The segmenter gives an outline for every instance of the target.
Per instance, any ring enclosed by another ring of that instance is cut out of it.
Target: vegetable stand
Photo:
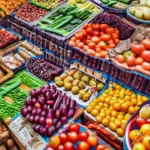
[[[150,111],[149,107],[150,87],[150,67],[149,52],[150,48],[149,23],[149,0],[132,1],[126,0],[121,0],[117,1],[113,0],[78,0],[56,1],[50,0],[46,1],[34,0],[25,1],[7,0],[5,1],[0,2],[0,60],[0,120],[7,125],[14,140],[18,145],[20,149],[33,150],[115,150],[127,149],[136,150],[140,148],[144,150],[149,150],[150,130]],[[6,148],[15,146],[9,141],[5,143]],[[130,127],[133,122],[134,126]]]

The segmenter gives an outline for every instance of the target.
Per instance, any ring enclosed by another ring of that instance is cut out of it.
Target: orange
[[[93,107],[89,105],[86,109],[86,111],[90,113],[93,109]]]
[[[119,111],[121,109],[121,105],[119,103],[115,103],[113,106],[114,110]]]
[[[127,112],[128,110],[128,105],[129,104],[125,103],[123,105],[122,103],[122,108],[121,109],[123,112]]]
[[[142,101],[138,101],[137,104],[138,108],[139,107],[142,105]]]
[[[91,112],[91,113],[95,118],[99,113],[99,111],[97,109],[93,109]]]
[[[131,99],[131,97],[129,96],[125,96],[125,101],[130,101]]]
[[[121,128],[117,128],[116,132],[118,136],[122,137],[124,134],[124,130]]]
[[[132,98],[131,101],[134,106],[138,103],[137,102],[136,98]]]
[[[96,121],[99,125],[102,121],[102,117],[99,115],[97,115],[96,117]]]
[[[133,106],[130,106],[128,110],[128,113],[132,115],[133,114],[134,114],[136,110],[135,109]]]
[[[105,100],[105,99],[102,95],[98,98],[100,101],[100,102],[104,102]]]
[[[126,114],[124,119],[127,121],[130,119],[131,115],[130,114]]]
[[[111,114],[111,116],[116,118],[118,114],[118,112],[113,110]]]
[[[117,118],[114,122],[117,127],[121,127],[122,124],[120,120],[118,119]]]
[[[112,131],[116,131],[117,127],[113,122],[111,122],[109,123],[109,127]]]
[[[109,119],[105,118],[102,120],[102,125],[107,126],[109,125]]]
[[[129,137],[132,141],[133,140],[140,134],[140,131],[138,130],[132,130],[131,132],[130,130]]]
[[[56,149],[58,148],[60,144],[60,140],[58,136],[52,136],[49,141],[49,145],[51,148]]]
[[[146,150],[144,145],[140,142],[138,144],[137,142],[134,146],[132,150]]]
[[[124,119],[124,115],[120,114],[117,116],[117,119],[121,120]]]
[[[150,150],[150,135],[146,135],[145,137],[144,135],[143,142],[144,147],[145,145],[146,150]]]

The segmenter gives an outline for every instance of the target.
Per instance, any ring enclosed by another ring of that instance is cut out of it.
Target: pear
[[[73,86],[77,86],[78,85],[80,81],[77,79],[78,80],[74,80],[72,84]]]
[[[135,15],[135,10],[136,12],[137,7],[133,6],[132,5],[129,9],[130,14]]]
[[[82,76],[82,72],[80,71],[78,71],[73,75],[74,79],[79,79],[80,80]]]
[[[68,76],[68,77],[64,79],[64,82],[73,82],[74,80],[72,76]]]
[[[143,10],[141,8],[137,8],[139,9],[136,9],[135,13],[135,17],[138,19],[142,19],[143,21],[144,14]]]
[[[99,91],[103,89],[104,85],[103,83],[99,83],[98,85],[97,83],[97,90]]]
[[[56,85],[59,87],[63,87],[64,86],[64,82],[60,80],[58,80],[57,82],[56,80]]]
[[[89,76],[85,75],[80,79],[84,82],[87,83],[88,83],[90,79]]]
[[[80,81],[78,85],[80,89],[84,89],[85,87],[85,83],[82,81]]]
[[[64,87],[66,91],[70,91],[72,87],[72,84],[69,82],[65,82],[64,85]]]
[[[147,7],[141,7],[142,11],[143,9],[144,15],[144,19],[146,20],[150,20],[150,9]]]
[[[54,80],[55,82],[60,81],[62,81],[61,77],[55,77]]]
[[[74,95],[77,95],[79,92],[79,87],[77,86],[73,86],[71,90]]]
[[[150,106],[148,105],[146,105],[142,107],[139,113],[139,117],[145,119],[150,119]]]
[[[86,93],[86,91],[84,90],[80,90],[79,93],[79,99],[82,99],[83,97]]]
[[[142,6],[146,6],[146,4],[148,0],[140,0],[140,5]]]
[[[89,86],[96,86],[96,81],[90,80],[89,82]]]
[[[146,6],[150,8],[150,0],[147,0],[146,2]]]

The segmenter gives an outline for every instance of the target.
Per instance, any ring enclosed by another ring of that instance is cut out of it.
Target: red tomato
[[[106,24],[100,24],[100,29],[103,31],[108,28],[108,25]]]
[[[60,145],[58,148],[58,150],[65,150],[64,145]]]
[[[101,51],[101,56],[102,58],[106,58],[107,54],[107,51]]]
[[[145,70],[150,71],[150,63],[144,62],[143,61],[142,68]]]
[[[87,50],[87,54],[90,54],[88,55],[94,56],[95,55],[95,51],[91,49],[89,49]]]
[[[115,33],[113,33],[112,36],[113,39],[118,39],[119,37],[119,35]]]
[[[83,25],[84,30],[85,29],[89,26],[88,25],[87,23]]]
[[[90,145],[86,142],[80,142],[78,145],[77,150],[90,150]]]
[[[147,62],[150,62],[150,51],[145,50],[142,54],[143,55],[141,55],[143,59]]]
[[[84,43],[80,42],[78,45],[78,47],[82,49],[84,45]]]
[[[69,132],[73,132],[73,131],[77,133],[79,133],[80,129],[80,125],[78,124],[70,124],[69,127]]]
[[[83,49],[85,52],[90,48],[88,46],[84,45],[83,48]]]
[[[51,148],[56,149],[58,148],[60,144],[60,140],[58,136],[52,136],[49,141],[49,145]]]
[[[79,139],[78,134],[77,133],[73,131],[74,132],[69,132],[67,135],[68,140],[73,143],[77,143]]]
[[[79,32],[80,33],[76,33],[75,36],[76,39],[82,40],[84,36],[83,33]]]
[[[97,44],[98,43],[100,42],[100,38],[96,36],[93,36],[91,40],[92,42]]]
[[[110,43],[109,46],[109,48],[115,48],[116,46],[116,44],[112,43]]]
[[[129,56],[126,61],[127,65],[131,67],[134,66],[135,66],[135,59],[136,61],[135,57],[131,56]]]
[[[59,136],[59,138],[62,144],[66,143],[68,140],[67,135],[64,133],[60,133]]]
[[[116,28],[114,28],[114,33],[118,34],[119,36],[119,30]]]
[[[76,38],[73,36],[70,40],[74,42],[76,41]]]
[[[142,64],[144,61],[142,57],[137,57],[135,63],[137,65],[142,65]]]
[[[114,40],[117,45],[120,41],[119,39],[118,39],[116,39]]]
[[[95,36],[99,36],[100,34],[100,32],[98,31],[93,31],[93,35]]]
[[[75,42],[71,40],[70,40],[68,44],[71,46],[75,46]]]
[[[80,132],[79,135],[79,140],[82,141],[87,141],[87,140],[89,136],[90,135],[86,132]]]
[[[90,27],[89,26],[86,30],[86,31],[88,34],[92,34],[93,33],[93,29]]]
[[[35,103],[35,106],[38,110],[41,106],[40,103]]]
[[[95,53],[95,55],[93,56],[97,57],[101,57],[100,53]]]
[[[99,30],[100,28],[100,24],[96,23],[92,25],[92,26],[94,30]]]
[[[89,40],[91,40],[92,36],[91,35],[87,35],[86,39]]]
[[[85,29],[81,29],[79,32],[80,34],[80,32],[85,36],[87,36],[87,33]]]
[[[74,145],[70,142],[66,142],[64,145],[64,149],[67,150],[75,150],[75,149]]]
[[[114,43],[113,39],[111,39],[106,43],[109,44]]]
[[[102,50],[98,47],[97,46],[95,51],[98,53],[102,52],[100,51]]]
[[[96,48],[96,44],[92,42],[88,44],[88,47],[91,49],[95,49]]]
[[[102,41],[106,41],[105,42],[109,41],[111,37],[109,35],[105,34],[103,36],[102,34],[100,38]]]
[[[98,139],[97,138],[93,136],[89,136],[87,140],[87,142],[88,142],[90,146],[94,147],[98,145]]]
[[[132,43],[131,50],[132,52],[139,56],[141,56],[142,52],[146,50],[145,49],[144,45],[138,44],[139,43],[134,43],[133,45]]]
[[[136,124],[139,128],[143,125],[147,123],[147,120],[142,118],[137,118],[136,120]]]
[[[86,44],[87,46],[90,42],[91,44],[91,40],[86,40]]]
[[[106,50],[107,48],[107,43],[103,41],[100,41],[98,44],[98,45],[102,50]]]
[[[150,50],[150,39],[145,39],[142,41],[142,45],[144,45],[145,49]]]
[[[98,145],[95,150],[105,150],[105,146],[101,145]]]
[[[106,29],[106,33],[112,34],[113,32],[114,34],[114,29],[111,27],[110,27]]]
[[[104,35],[106,33],[104,31],[100,31],[100,35]]]
[[[123,55],[119,54],[117,54],[116,59],[119,63],[124,63],[125,61],[125,57]]]

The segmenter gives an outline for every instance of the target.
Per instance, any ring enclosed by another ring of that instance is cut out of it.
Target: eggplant
[[[20,111],[23,117],[27,117],[26,116],[28,112],[28,110],[26,106],[24,108],[24,105],[21,109],[21,111]]]
[[[76,107],[76,101],[75,100],[71,100],[70,105],[70,109],[75,109]]]
[[[68,119],[74,116],[75,110],[74,109],[70,109],[68,112],[67,117]]]
[[[55,132],[55,127],[53,125],[49,127],[48,130],[48,136],[51,137]]]

